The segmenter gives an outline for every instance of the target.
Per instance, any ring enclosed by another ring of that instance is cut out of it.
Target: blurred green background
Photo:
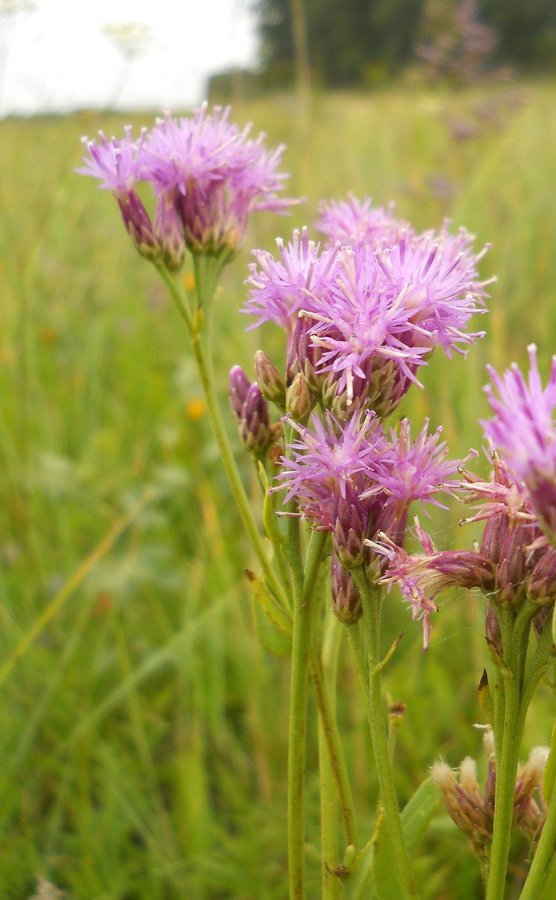
[[[120,133],[125,119],[93,113],[70,117],[2,121],[0,148],[0,561],[0,896],[29,898],[41,877],[79,900],[285,898],[285,809],[288,661],[272,657],[258,644],[251,621],[243,568],[252,562],[212,440],[185,333],[155,271],[134,252],[112,197],[72,171],[80,163],[80,134]],[[225,273],[218,303],[215,337],[223,406],[229,366],[239,362],[249,371],[258,345],[280,361],[281,338],[270,329],[245,334],[247,319],[241,314],[250,247],[272,248],[274,238],[315,219],[319,199],[370,194],[377,205],[394,199],[398,213],[420,229],[440,226],[445,216],[493,245],[481,266],[484,278],[496,274],[487,316],[476,322],[488,335],[465,359],[435,356],[423,374],[425,390],[413,389],[402,408],[420,425],[425,415],[442,424],[455,457],[482,443],[478,417],[488,414],[482,388],[487,360],[499,367],[526,359],[526,344],[535,340],[544,372],[556,344],[556,212],[552,187],[556,161],[556,85],[551,82],[516,82],[449,91],[443,87],[386,88],[367,94],[314,95],[308,120],[299,120],[295,98],[285,93],[238,104],[233,117],[268,132],[270,144],[287,142],[286,166],[292,174],[288,193],[308,197],[290,218],[254,217],[244,249]],[[441,754],[454,766],[468,753],[483,761],[476,689],[484,664],[483,599],[469,593],[444,597],[427,654],[422,653],[420,628],[394,592],[387,603],[384,644],[401,631],[406,635],[386,675],[387,692],[408,705],[397,748],[398,789],[404,803]],[[480,894],[479,870],[462,836],[440,809],[424,848],[419,870],[425,897],[465,900]],[[359,813],[370,835],[377,789],[362,705],[347,648],[342,648],[337,709]],[[315,711],[312,703],[308,768],[309,844],[318,847],[318,780]],[[429,523],[438,546],[470,546],[477,531],[457,529],[462,510],[453,508]],[[552,713],[548,692],[540,691],[528,721],[523,754],[548,741]],[[319,856],[308,846],[309,898],[319,897]],[[258,491],[248,461],[240,460],[248,484]],[[152,121],[136,113],[137,126]],[[230,433],[241,456],[230,415]]]

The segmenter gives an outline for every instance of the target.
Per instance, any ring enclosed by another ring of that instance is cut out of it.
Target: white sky
[[[16,112],[26,114],[43,111],[61,111],[86,107],[157,108],[186,106],[202,101],[208,74],[232,64],[254,64],[256,57],[256,38],[253,17],[249,12],[250,0],[35,0],[35,10],[8,17],[2,14],[4,0],[0,0],[0,115]],[[143,23],[149,26],[151,38],[144,53],[127,64],[122,54],[102,32],[103,24]]]

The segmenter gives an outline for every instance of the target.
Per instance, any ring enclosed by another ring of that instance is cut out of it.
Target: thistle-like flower
[[[512,472],[515,480],[524,484],[533,510],[541,526],[552,542],[556,544],[556,356],[553,357],[551,370],[546,387],[543,387],[538,368],[535,344],[528,347],[530,364],[529,376],[527,382],[516,364],[500,376],[489,366],[492,384],[485,388],[494,417],[482,423],[486,432]]]
[[[146,258],[153,260],[160,258],[162,248],[151,219],[136,190],[136,185],[144,178],[144,144],[146,137],[146,129],[142,129],[141,136],[137,140],[133,138],[131,126],[126,126],[123,139],[108,138],[100,131],[98,143],[83,137],[82,142],[86,151],[83,167],[76,170],[78,173],[97,178],[101,181],[100,187],[112,192],[119,206],[125,226],[139,253]]]
[[[265,148],[263,133],[255,139],[250,138],[250,126],[242,130],[229,120],[230,110],[217,107],[210,113],[205,105],[190,117],[177,119],[168,114],[149,131],[142,130],[140,140],[133,140],[129,126],[123,139],[108,139],[102,134],[98,143],[84,139],[87,152],[84,165],[78,172],[101,179],[101,187],[111,190],[119,203],[126,226],[140,252],[151,259],[162,257],[168,268],[178,268],[186,245],[193,254],[216,256],[226,262],[236,252],[245,233],[250,212],[261,210],[282,212],[297,201],[278,197],[288,175],[278,171],[284,147],[270,151]],[[155,193],[157,206],[154,226],[135,190],[136,182],[149,181]]]
[[[463,230],[457,235],[427,233],[420,236],[401,230],[395,242],[378,248],[371,243],[356,243],[354,247],[336,245],[321,251],[304,230],[295,233],[290,245],[278,240],[279,259],[264,251],[255,251],[257,263],[252,265],[249,280],[251,291],[244,311],[257,315],[257,324],[270,319],[285,329],[287,336],[287,380],[291,380],[301,370],[318,396],[337,413],[356,404],[356,409],[371,408],[381,416],[391,413],[412,383],[418,383],[417,372],[438,344],[448,353],[462,349],[482,335],[482,331],[468,333],[465,326],[473,313],[484,311],[485,283],[478,280],[477,264],[482,254],[474,255],[470,252],[471,237]]]
[[[294,200],[278,198],[287,175],[278,171],[284,146],[268,152],[264,145],[264,133],[256,139],[250,139],[251,125],[242,130],[229,120],[230,110],[217,107],[210,114],[205,104],[190,117],[177,119],[168,114],[156,123],[145,143],[145,159],[149,175],[158,196],[165,197],[175,205],[183,224],[186,245],[193,253],[230,256],[235,253],[245,233],[250,212],[262,210],[280,212],[291,206]]]
[[[446,445],[439,442],[439,432],[428,436],[426,424],[415,442],[411,443],[409,422],[401,422],[399,433],[392,431],[389,443],[376,414],[368,412],[356,415],[342,423],[328,412],[324,422],[314,418],[311,428],[296,426],[300,436],[292,445],[292,458],[284,459],[284,471],[276,478],[287,490],[286,502],[296,497],[300,513],[312,522],[315,527],[332,533],[335,551],[341,563],[348,568],[361,565],[370,555],[365,546],[375,549],[373,541],[379,531],[386,533],[391,541],[403,543],[410,504],[415,500],[439,503],[434,494],[439,491],[452,491],[450,478],[461,463],[445,461]]]

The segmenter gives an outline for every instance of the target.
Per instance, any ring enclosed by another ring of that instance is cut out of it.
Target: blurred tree
[[[480,0],[483,20],[493,26],[499,35],[499,39],[497,56],[500,62],[508,63],[520,68],[556,70],[556,0],[498,0]]]
[[[341,87],[366,83],[379,77],[394,74],[415,61],[417,49],[429,41],[441,50],[444,44],[450,45],[445,58],[461,57],[469,77],[476,77],[493,54],[496,62],[523,68],[539,68],[556,67],[556,0],[461,0],[341,0],[305,0],[308,54],[313,80],[327,87]],[[262,80],[269,85],[292,83],[295,56],[293,35],[292,0],[254,0],[258,20]]]

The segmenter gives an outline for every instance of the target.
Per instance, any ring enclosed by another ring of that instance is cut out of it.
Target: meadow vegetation
[[[31,897],[41,877],[78,900],[159,900],[163,898],[280,900],[286,896],[285,837],[288,661],[263,650],[254,632],[243,569],[251,562],[207,420],[185,333],[155,271],[135,254],[111,198],[72,170],[81,162],[80,134],[121,133],[122,118],[92,113],[57,119],[5,120],[0,124],[0,491],[0,897]],[[423,372],[424,391],[412,389],[401,411],[443,426],[454,457],[480,444],[487,360],[500,370],[513,360],[526,361],[526,344],[535,341],[544,373],[556,348],[556,208],[551,186],[556,165],[556,83],[514,83],[459,91],[390,89],[377,93],[316,96],[309,121],[298,121],[294,98],[284,95],[236,105],[233,117],[268,132],[270,145],[286,141],[285,167],[293,174],[287,193],[308,198],[288,219],[264,213],[252,219],[245,247],[224,273],[215,332],[222,402],[226,404],[227,372],[238,361],[250,372],[250,359],[262,342],[271,356],[275,334],[246,332],[247,317],[240,315],[250,247],[272,248],[274,237],[315,220],[319,199],[370,194],[378,205],[394,199],[398,214],[419,229],[438,227],[445,216],[494,245],[481,265],[484,278],[496,273],[487,316],[480,321],[488,336],[463,359],[436,355]],[[386,605],[385,641],[406,633],[385,680],[390,697],[408,704],[397,743],[399,796],[406,801],[440,754],[454,766],[467,754],[484,759],[475,722],[483,721],[475,692],[483,669],[483,598],[453,594],[442,601],[427,654],[421,651],[421,632],[396,592]],[[439,805],[418,875],[428,898],[467,900],[480,892],[480,871],[462,836]],[[341,656],[338,714],[359,814],[373,820],[376,784],[363,708],[348,653]],[[542,688],[528,720],[522,756],[549,740],[552,697]],[[315,711],[312,707],[308,761],[309,841],[318,844],[318,783]],[[435,512],[430,529],[440,547],[454,546],[460,509]],[[308,845],[309,898],[319,895],[319,854]],[[259,488],[235,440],[247,484]],[[135,113],[126,120],[149,125],[154,115]],[[456,538],[470,547],[475,533],[471,527]]]

